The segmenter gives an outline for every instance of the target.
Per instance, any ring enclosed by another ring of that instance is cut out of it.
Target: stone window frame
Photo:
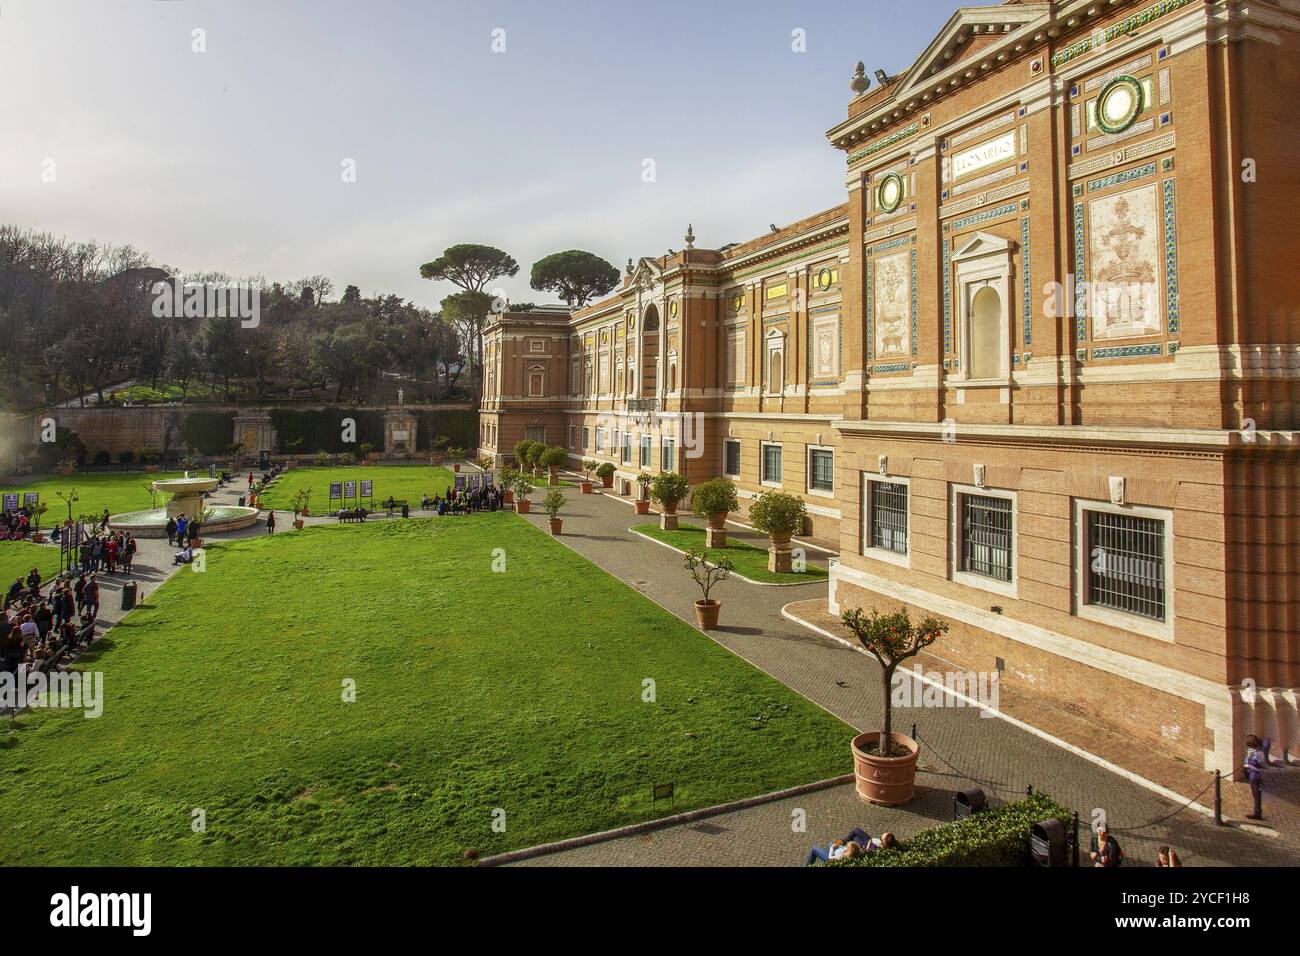
[[[763,394],[770,396],[780,396],[784,394],[786,382],[786,333],[778,328],[773,328],[764,336],[763,363]],[[773,388],[771,373],[774,358],[779,355],[781,365],[781,380],[778,388]]]
[[[765,487],[779,489],[783,487],[784,463],[783,443],[778,441],[765,441],[760,441],[760,484]],[[767,459],[767,449],[771,447],[775,447],[780,453],[780,465],[781,475],[777,480],[773,481],[768,478]]]
[[[952,582],[1012,598],[1017,598],[1020,565],[1019,544],[1019,524],[1018,493],[1013,490],[984,487],[960,483],[949,483],[949,575]],[[972,496],[1010,499],[1012,523],[1010,551],[1011,557],[1011,581],[1005,582],[961,569],[964,499]]]
[[[1072,522],[1074,533],[1074,547],[1073,604],[1075,617],[1170,643],[1174,642],[1175,599],[1174,578],[1175,565],[1173,528],[1174,509],[1126,504],[1118,505],[1105,501],[1075,497],[1072,502]],[[1086,511],[1116,514],[1159,520],[1163,523],[1164,549],[1165,620],[1159,621],[1120,610],[1087,603],[1086,574],[1090,559],[1090,544],[1087,538]]]
[[[732,478],[739,478],[741,470],[743,466],[743,449],[742,440],[735,438],[725,438],[724,443],[722,467],[722,472],[725,477]],[[737,465],[734,473],[727,470],[728,461],[727,448],[730,445],[735,445],[737,449]]]
[[[1012,287],[1014,243],[1001,237],[980,231],[968,236],[951,256],[953,290],[956,298],[958,371],[956,375],[956,387],[993,387],[1008,388],[1012,383],[1011,365],[1012,327],[1015,303],[1011,294]],[[971,307],[976,291],[990,286],[999,294],[1002,309],[999,326],[999,346],[1000,370],[996,376],[976,379],[971,376]],[[982,244],[985,248],[977,250],[976,243]]]
[[[860,544],[859,551],[863,556],[911,569],[913,529],[911,506],[910,477],[861,471],[860,504]],[[903,485],[907,490],[907,521],[906,552],[900,553],[875,546],[871,520],[874,485],[883,483]]]
[[[807,494],[834,500],[836,491],[835,468],[835,447],[816,444],[808,444],[805,448],[805,461],[806,475],[805,486]],[[812,458],[815,451],[830,453],[832,458],[832,485],[830,490],[813,488],[813,473]]]

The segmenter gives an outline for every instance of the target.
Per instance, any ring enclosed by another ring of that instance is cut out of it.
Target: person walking
[[[275,530],[276,519],[274,510],[271,510],[268,515],[266,526],[266,530],[268,534],[273,534]]]
[[[174,516],[169,516],[166,527],[166,530],[169,546],[174,545],[177,531],[177,522]]]
[[[134,556],[137,550],[137,543],[133,536],[127,535],[123,548],[123,566],[128,576],[132,574],[132,568]]]
[[[83,609],[87,610],[92,619],[97,618],[100,604],[100,589],[97,580],[97,576],[92,574],[86,585],[83,597]]]
[[[1252,734],[1246,737],[1246,747],[1245,768],[1254,803],[1254,812],[1247,815],[1247,819],[1259,821],[1263,820],[1262,809],[1263,774],[1267,764],[1264,754],[1263,741],[1257,736]]]

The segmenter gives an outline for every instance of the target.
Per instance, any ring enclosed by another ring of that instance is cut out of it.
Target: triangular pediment
[[[911,67],[895,81],[894,97],[900,98],[916,88],[925,86],[930,79],[959,62],[995,45],[997,40],[1015,33],[1027,25],[1050,18],[1052,6],[1048,3],[1023,3],[961,8],[955,12],[941,31]]]
[[[1013,250],[1013,244],[1008,240],[992,234],[980,231],[971,236],[956,249],[952,255],[953,262],[995,254],[1006,254]]]
[[[661,280],[662,270],[652,258],[642,256],[637,263],[629,277],[628,285],[632,287],[649,288],[659,284]]]

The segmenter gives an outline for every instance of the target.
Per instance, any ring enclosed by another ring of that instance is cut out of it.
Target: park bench
[[[341,509],[338,513],[338,519],[340,523],[360,523],[364,522],[369,513],[365,508],[360,509]]]
[[[389,499],[382,502],[382,506],[385,510],[387,516],[392,517],[394,513],[408,507],[408,501],[404,499]]]

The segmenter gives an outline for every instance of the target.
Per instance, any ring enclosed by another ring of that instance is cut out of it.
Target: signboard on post
[[[39,493],[35,492],[29,492],[23,494],[23,507],[34,508],[39,505]]]
[[[466,476],[462,474],[455,474],[455,488],[457,491],[464,490],[466,486]]]
[[[476,491],[479,487],[480,481],[480,477],[478,473],[473,473],[468,476],[467,488],[471,491]]]
[[[365,499],[373,511],[373,481],[369,479],[360,479],[360,498]]]
[[[0,510],[7,512],[12,511],[16,511],[18,507],[19,495],[16,493],[4,493],[2,499],[0,499]]]
[[[341,504],[343,486],[341,482],[331,482],[329,488],[330,510],[334,510],[334,503],[337,499]]]
[[[345,501],[351,500],[355,501],[357,498],[357,480],[345,480],[343,490],[343,497]]]

